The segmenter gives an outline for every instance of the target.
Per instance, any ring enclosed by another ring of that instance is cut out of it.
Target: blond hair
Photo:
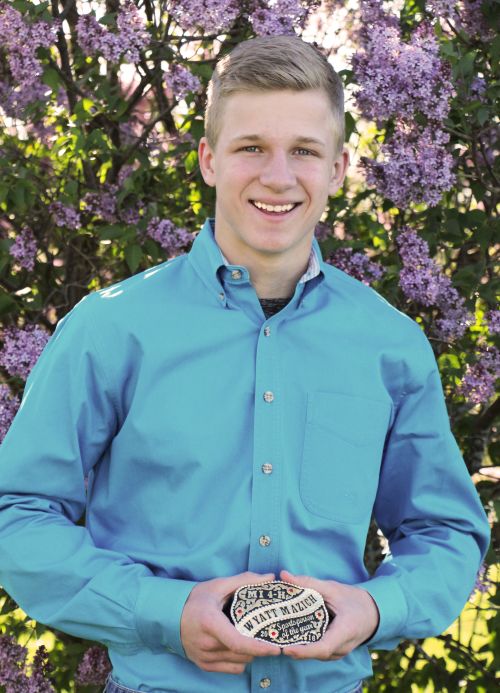
[[[218,140],[222,118],[224,99],[237,92],[288,90],[299,91],[311,89],[322,89],[328,97],[335,124],[334,140],[335,144],[335,156],[340,156],[345,138],[345,123],[343,86],[340,78],[326,58],[316,47],[294,35],[276,35],[258,37],[241,42],[229,53],[218,60],[208,86],[205,110],[205,133],[209,145],[214,151]]]

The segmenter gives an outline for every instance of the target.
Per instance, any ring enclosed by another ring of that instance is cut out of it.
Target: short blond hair
[[[343,148],[345,135],[344,95],[342,81],[324,55],[314,46],[293,35],[276,35],[257,37],[241,42],[229,53],[218,60],[207,88],[207,97],[205,109],[205,135],[211,149],[215,150],[219,135],[223,112],[224,99],[237,92],[273,91],[286,89],[296,91],[312,89],[322,89],[328,97],[335,124],[334,140],[335,144],[335,156],[339,156]]]

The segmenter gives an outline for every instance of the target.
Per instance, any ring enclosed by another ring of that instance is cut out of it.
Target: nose
[[[287,156],[286,152],[282,151],[278,151],[270,154],[268,158],[267,156],[260,175],[260,181],[262,185],[274,190],[277,192],[284,191],[296,185],[296,177]]]

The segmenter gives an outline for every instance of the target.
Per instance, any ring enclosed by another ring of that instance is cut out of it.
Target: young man
[[[344,147],[342,86],[338,77],[319,51],[295,37],[269,37],[243,42],[219,62],[209,88],[205,135],[199,143],[199,163],[206,183],[216,188],[215,218],[207,219],[189,253],[83,299],[62,322],[29,377],[22,406],[0,451],[0,582],[32,617],[57,629],[106,644],[114,668],[106,691],[246,693],[266,688],[279,692],[351,693],[372,673],[369,647],[392,648],[403,638],[419,638],[442,632],[459,613],[470,592],[490,535],[488,523],[450,428],[437,365],[431,347],[419,326],[366,286],[324,262],[313,233],[329,197],[341,187],[349,160]],[[222,611],[225,601],[239,586],[276,577],[318,589],[336,616],[321,642],[281,649],[239,634]],[[372,512],[390,542],[392,553],[372,577],[363,565],[364,545]],[[75,525],[86,509],[86,527]]]

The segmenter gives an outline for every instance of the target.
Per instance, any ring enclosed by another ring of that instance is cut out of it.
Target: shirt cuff
[[[180,625],[182,613],[185,603],[191,591],[198,582],[158,577],[145,577],[140,580],[139,592],[135,608],[136,627],[139,635],[148,648],[157,653],[166,651],[186,657],[182,644],[180,633]]]
[[[408,618],[408,607],[406,599],[397,579],[391,576],[377,576],[365,582],[354,585],[368,592],[376,603],[379,613],[379,624],[377,629],[370,639],[362,644],[375,649],[386,649],[390,650],[397,646],[403,638],[403,630]]]

